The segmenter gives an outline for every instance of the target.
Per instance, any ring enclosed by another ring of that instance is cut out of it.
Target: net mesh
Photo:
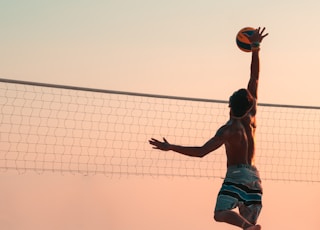
[[[0,84],[0,171],[14,170],[21,174],[30,171],[42,173],[47,171],[65,173],[72,173],[88,175],[103,174],[110,176],[115,175],[178,176],[220,178],[224,176],[226,168],[226,159],[223,147],[203,158],[188,157],[172,152],[154,151],[147,141],[152,137],[159,138],[165,137],[169,142],[184,145],[201,145],[214,135],[217,129],[228,120],[229,109],[226,101],[175,97],[72,87],[1,79]],[[319,165],[320,161],[320,108],[280,105],[259,104],[257,117],[258,121],[257,136],[257,151],[256,163],[263,179],[287,181],[320,181]]]

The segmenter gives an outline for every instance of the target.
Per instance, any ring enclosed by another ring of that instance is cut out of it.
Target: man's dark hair
[[[252,106],[254,102],[254,100],[252,96],[248,90],[244,89],[239,89],[239,90],[233,93],[229,100],[229,107],[231,108],[232,112],[235,117],[240,117],[244,115]]]

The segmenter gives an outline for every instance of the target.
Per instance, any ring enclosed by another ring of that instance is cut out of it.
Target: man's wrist
[[[251,50],[252,52],[257,51],[261,50],[260,49],[260,42],[252,42],[251,45]]]
[[[166,146],[167,151],[173,150],[172,149],[172,145],[169,143],[167,143]]]

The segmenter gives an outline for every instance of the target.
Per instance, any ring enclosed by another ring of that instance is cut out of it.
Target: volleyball
[[[251,52],[251,45],[249,40],[246,35],[252,36],[251,35],[254,33],[255,29],[251,27],[244,27],[246,28],[242,28],[237,34],[236,39],[236,43],[239,49],[245,52]]]

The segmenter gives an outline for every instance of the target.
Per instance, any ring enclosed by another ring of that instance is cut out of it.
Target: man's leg
[[[214,218],[215,220],[219,222],[223,222],[234,225],[246,230],[257,230],[261,229],[260,225],[255,225],[246,220],[246,219],[237,213],[233,211],[229,210],[224,210],[226,211],[215,211]]]
[[[258,204],[254,204],[249,206],[244,205],[244,203],[243,202],[239,202],[238,208],[239,206],[239,212],[241,216],[242,216],[251,223],[255,225],[257,221],[257,220],[262,208],[262,205]]]
[[[246,229],[244,230],[261,230],[261,226],[259,225],[255,225]]]

